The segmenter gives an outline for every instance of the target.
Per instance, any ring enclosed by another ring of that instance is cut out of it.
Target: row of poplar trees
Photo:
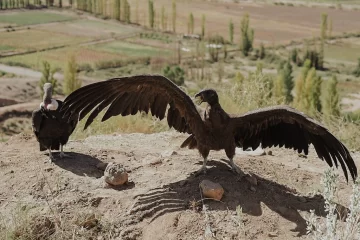
[[[27,8],[31,6],[32,5],[38,6],[45,5],[49,7],[56,5],[61,8],[63,5],[61,0],[18,0],[0,0],[0,9],[4,10],[7,9],[23,8]],[[69,4],[72,5],[73,1],[74,0],[69,0]]]
[[[280,100],[279,102],[284,102],[287,104],[292,104],[297,108],[312,115],[316,115],[317,112],[321,112],[328,116],[340,116],[340,109],[339,96],[337,90],[337,86],[338,82],[336,76],[333,75],[332,77],[324,82],[325,86],[324,88],[321,87],[323,80],[317,73],[315,67],[311,66],[311,61],[308,59],[305,61],[301,71],[295,79],[295,82],[292,75],[293,69],[290,61],[280,64],[277,75],[273,83],[273,93],[276,98]]]

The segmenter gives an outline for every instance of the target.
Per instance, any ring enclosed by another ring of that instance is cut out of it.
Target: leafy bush
[[[78,69],[75,57],[74,55],[70,55],[65,67],[64,76],[64,78],[63,91],[65,95],[69,95],[70,94],[74,91],[81,87],[82,83],[81,79],[79,79],[77,75]]]
[[[359,180],[356,180],[353,186],[353,190],[350,199],[350,204],[348,213],[346,219],[345,226],[341,226],[344,224],[339,224],[337,220],[337,214],[338,210],[335,201],[336,192],[337,188],[337,183],[338,175],[334,173],[332,169],[326,170],[322,182],[324,189],[323,194],[325,201],[325,210],[327,213],[326,220],[325,224],[317,219],[314,214],[315,210],[311,210],[311,214],[307,222],[307,233],[311,235],[314,240],[333,239],[360,239],[360,189]]]
[[[175,66],[169,66],[169,65],[165,67],[163,71],[163,74],[177,85],[179,86],[183,85],[185,80],[184,79],[185,72],[184,71],[181,67],[177,65]]]
[[[353,75],[357,76],[355,77],[360,77],[360,57],[358,60],[358,64],[356,69],[354,70]]]
[[[127,59],[123,60],[117,59],[113,60],[101,61],[95,63],[95,67],[97,70],[113,68],[117,68],[125,66],[131,64],[138,64],[149,65],[150,63],[150,57],[144,57],[142,58]]]
[[[90,64],[86,63],[79,65],[77,69],[78,72],[84,71],[85,72],[90,72],[94,71],[94,70]]]
[[[52,84],[53,90],[54,91],[56,91],[57,85],[57,81],[54,77],[55,72],[56,74],[57,69],[52,69],[50,63],[46,62],[48,61],[43,61],[42,63],[43,67],[42,72],[42,76],[39,82],[39,86],[41,93],[41,97],[43,96],[44,92],[43,88],[44,84],[48,82]]]

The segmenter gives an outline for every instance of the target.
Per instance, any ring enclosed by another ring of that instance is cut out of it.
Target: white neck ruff
[[[44,108],[46,109],[47,110],[51,110],[53,111],[58,109],[58,102],[56,100],[52,99],[51,98],[51,103],[46,106],[48,107],[45,108],[45,105],[44,102],[41,102],[40,104],[40,108]]]

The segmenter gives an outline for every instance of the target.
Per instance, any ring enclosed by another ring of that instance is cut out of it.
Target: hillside
[[[0,203],[2,227],[1,239],[10,239],[10,233],[23,238],[36,239],[34,233],[51,232],[50,239],[204,239],[205,229],[211,230],[214,239],[294,239],[305,239],[306,222],[310,209],[315,209],[316,215],[324,219],[324,201],[321,195],[313,195],[322,188],[319,184],[321,176],[327,165],[316,157],[312,148],[308,158],[304,158],[289,150],[272,149],[272,155],[254,156],[253,152],[238,152],[235,161],[244,170],[253,174],[257,180],[257,185],[251,185],[246,179],[241,179],[230,171],[223,152],[210,152],[208,175],[195,177],[191,174],[201,167],[202,161],[197,151],[178,148],[186,136],[172,131],[155,134],[129,134],[93,136],[81,141],[71,141],[65,148],[73,158],[49,163],[47,153],[39,152],[37,140],[31,135],[19,134],[4,143],[0,143],[0,189]],[[129,174],[129,181],[126,186],[114,189],[104,186],[103,173],[97,166],[109,162],[123,163]],[[198,185],[204,178],[221,184],[225,190],[224,196],[220,202],[201,198]],[[347,207],[352,185],[346,185],[344,176],[339,170],[340,180],[337,202]],[[358,165],[360,162],[360,152],[352,153]],[[235,211],[239,205],[242,209],[242,214]],[[203,212],[203,204],[207,205],[207,211]],[[48,239],[43,236],[39,239]]]

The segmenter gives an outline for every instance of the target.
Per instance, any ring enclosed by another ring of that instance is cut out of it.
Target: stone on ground
[[[117,186],[118,185],[122,185],[128,181],[128,175],[125,168],[124,168],[122,164],[118,163],[109,163],[106,168],[104,174],[106,184],[107,183],[111,185]]]
[[[215,183],[209,180],[204,180],[200,183],[200,187],[204,196],[208,198],[211,198],[217,200],[221,200],[222,197],[224,193],[224,189],[222,187],[219,183]]]

